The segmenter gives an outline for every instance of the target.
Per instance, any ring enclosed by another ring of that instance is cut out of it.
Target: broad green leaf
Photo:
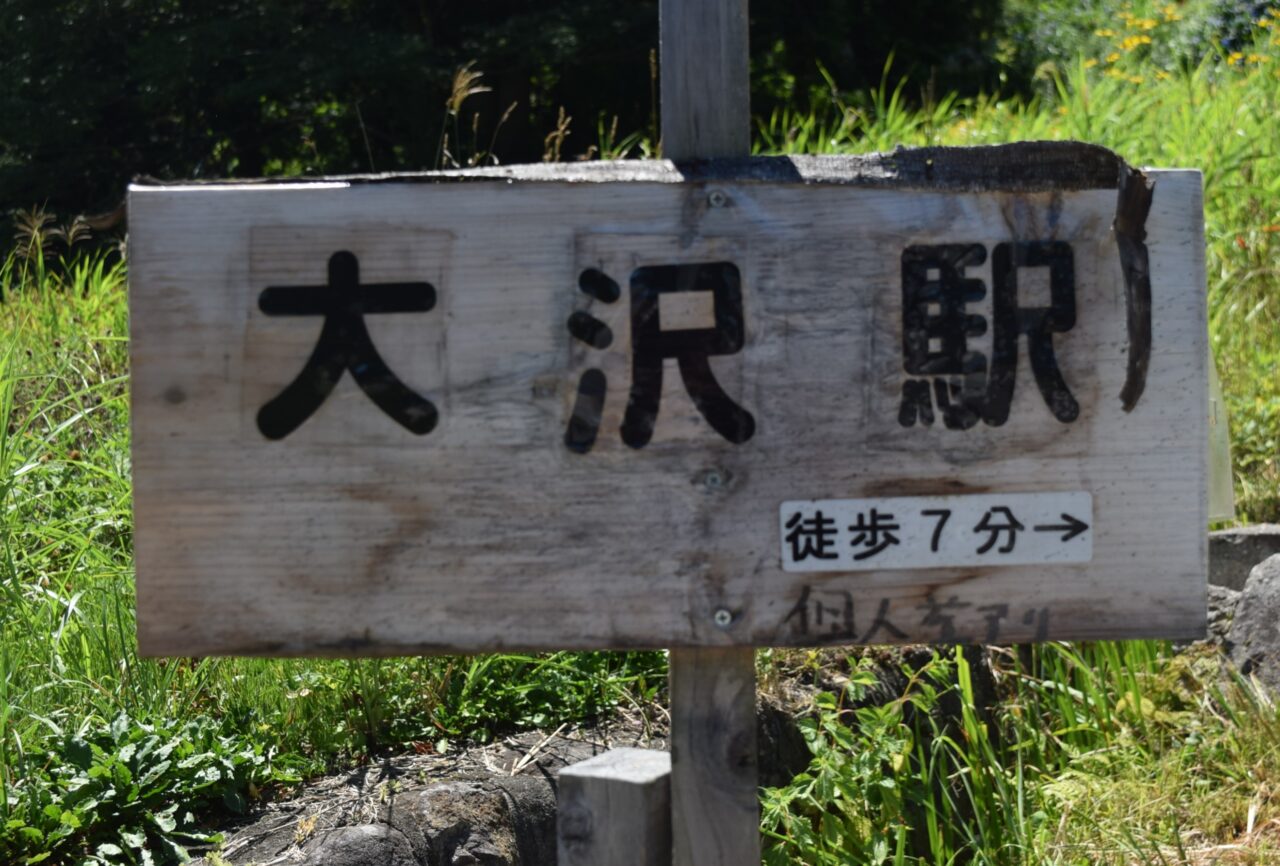
[[[166,772],[172,764],[172,761],[164,760],[150,768],[142,777],[139,781],[139,785],[144,788],[149,785]]]
[[[150,816],[154,822],[160,829],[166,833],[172,832],[176,829],[177,823],[172,814],[172,810],[168,810],[164,812],[154,813]]]

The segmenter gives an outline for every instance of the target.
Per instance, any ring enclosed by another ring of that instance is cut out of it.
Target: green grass
[[[944,652],[911,674],[907,692],[889,705],[852,709],[872,681],[867,655],[849,660],[849,684],[841,695],[824,694],[802,726],[815,756],[809,771],[784,788],[765,790],[763,803],[766,863],[1037,864],[1154,864],[1184,866],[1203,863],[1260,864],[1280,862],[1280,711],[1255,684],[1224,671],[1214,650],[1175,655],[1161,642],[1046,644],[1024,653],[990,650],[999,702],[986,706],[975,693],[970,667],[973,651]],[[805,664],[789,654],[773,664]]]
[[[524,726],[548,726],[605,712],[618,701],[650,701],[663,689],[662,654],[569,653],[344,661],[221,659],[139,660],[134,637],[125,268],[109,254],[59,255],[53,231],[0,264],[0,325],[7,336],[0,360],[0,863],[129,863],[180,859],[178,846],[205,841],[212,821],[323,769],[395,748],[441,749]],[[1212,656],[1173,654],[1165,643],[1049,644],[1023,656],[998,652],[995,663],[1002,700],[989,716],[977,704],[964,655],[945,655],[913,676],[907,695],[885,707],[850,711],[846,694],[824,698],[805,723],[816,757],[809,773],[763,798],[769,863],[1199,864],[1280,862],[1280,715],[1250,683],[1224,676]],[[1250,46],[1188,64],[1170,47],[1180,31],[1164,5],[1097,3],[1116,14],[1079,43],[1097,54],[1043,68],[1042,94],[1024,99],[937,97],[913,109],[907,83],[849,95],[832,88],[811,106],[759,120],[758,149],[774,152],[870,151],[915,144],[983,144],[1035,138],[1079,138],[1111,146],[1136,164],[1198,167],[1205,173],[1211,338],[1230,412],[1239,512],[1251,520],[1280,518],[1280,305],[1276,262],[1280,253],[1280,55],[1275,26],[1256,28]],[[866,673],[853,661],[850,693],[866,687]],[[780,654],[768,656],[775,672],[794,663]]]

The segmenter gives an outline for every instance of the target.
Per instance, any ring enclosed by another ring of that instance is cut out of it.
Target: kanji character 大
[[[328,260],[328,280],[325,286],[271,286],[260,292],[259,307],[267,316],[324,316],[321,332],[309,359],[292,382],[257,412],[258,429],[269,439],[280,439],[290,434],[320,407],[346,371],[351,373],[357,385],[382,411],[412,433],[425,435],[435,428],[439,415],[433,403],[408,388],[391,370],[377,351],[364,321],[365,314],[428,312],[436,305],[435,287],[425,282],[360,284],[358,258],[347,250],[333,253]]]

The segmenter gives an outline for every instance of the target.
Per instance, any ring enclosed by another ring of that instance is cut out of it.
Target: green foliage
[[[644,700],[663,682],[664,661],[660,653],[559,653],[543,655],[502,654],[468,657],[436,657],[327,661],[278,660],[274,661],[223,660],[213,684],[221,704],[233,714],[269,731],[295,772],[310,774],[334,759],[367,756],[407,746],[448,748],[449,742],[483,742],[512,731],[595,717],[622,701]]]
[[[1164,643],[1134,642],[1083,645],[1049,644],[1019,653],[989,650],[999,692],[997,704],[987,706],[974,691],[969,652],[959,648],[915,669],[905,668],[908,685],[897,699],[877,708],[860,706],[868,683],[867,658],[850,660],[850,681],[841,695],[822,695],[803,725],[814,757],[809,769],[786,786],[763,791],[765,864],[952,864],[1184,864],[1208,862],[1191,856],[1244,836],[1248,829],[1280,818],[1280,801],[1258,792],[1280,773],[1280,754],[1273,746],[1280,729],[1280,712],[1259,687],[1225,673],[1214,650],[1174,655]],[[1240,845],[1239,863],[1270,863],[1280,850],[1263,836]]]
[[[764,791],[762,813],[765,836],[775,842],[764,852],[766,866],[781,866],[801,858],[809,864],[884,863],[891,853],[902,854],[910,828],[905,815],[904,793],[894,771],[910,758],[913,740],[911,728],[903,723],[904,702],[926,700],[914,693],[886,705],[844,710],[848,703],[862,702],[867,688],[875,683],[875,675],[863,667],[854,671],[843,695],[820,694],[812,714],[799,723],[814,758],[808,770],[783,788]]]
[[[503,162],[536,161],[544,156],[546,136],[570,119],[559,153],[569,159],[604,149],[591,133],[599,122],[618,117],[618,129],[641,132],[656,150],[658,104],[651,59],[658,46],[657,2],[483,0],[464,4],[407,0],[220,0],[198,3],[163,0],[105,3],[86,0],[7,0],[0,49],[0,209],[46,202],[63,211],[107,210],[119,201],[129,177],[140,174],[171,178],[416,170],[501,156]],[[784,0],[754,0],[752,12],[753,96],[758,110],[770,111],[821,90],[820,64],[852,88],[875,82],[887,56],[895,52],[899,72],[968,93],[998,85],[1003,67],[992,52],[1002,27],[1001,0],[894,2],[890,0],[818,0],[799,5]],[[483,87],[460,107],[453,98],[458,70],[484,73]]]
[[[100,3],[83,0],[8,0],[0,50],[6,87],[0,90],[0,203],[7,208],[47,200],[61,209],[108,209],[118,202],[130,177],[138,172],[161,177],[212,177],[425,169],[438,164],[443,131],[455,126],[446,109],[456,70],[476,60],[493,92],[475,97],[461,121],[462,130],[482,148],[492,140],[515,158],[535,159],[561,105],[585,120],[607,105],[639,121],[649,115],[648,50],[656,45],[656,3],[612,4],[597,0],[532,5],[508,0],[455,4],[409,0],[307,0]],[[513,101],[519,107],[497,133],[498,120]]]
[[[249,783],[264,783],[272,778],[269,749],[259,744],[246,744],[240,736],[222,736],[216,723],[201,716],[178,726],[171,723],[146,724],[120,713],[108,724],[86,721],[78,732],[64,734],[55,728],[43,750],[23,754],[24,774],[6,793],[0,837],[0,852],[11,862],[96,862],[114,864],[167,864],[187,861],[184,843],[214,841],[200,829],[199,818],[207,819],[212,811],[243,812]]]
[[[1249,39],[1254,19],[1260,15],[1266,4],[1221,0],[1048,0],[1009,0],[1007,12],[1008,24],[1002,51],[1017,65],[1048,84],[1052,71],[1069,69],[1080,57],[1105,57],[1117,49],[1127,52],[1137,48],[1144,61],[1166,70],[1194,67],[1206,56]],[[1127,38],[1134,39],[1127,48],[1120,44]]]

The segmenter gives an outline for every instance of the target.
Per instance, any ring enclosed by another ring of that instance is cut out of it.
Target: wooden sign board
[[[1037,144],[989,149],[909,151],[869,158],[758,159],[674,167],[669,163],[604,163],[275,184],[134,185],[129,204],[139,642],[145,654],[363,655],[526,648],[601,648],[1069,639],[1196,635],[1204,628],[1206,567],[1206,331],[1200,174],[1193,171],[1134,171],[1099,147]]]

